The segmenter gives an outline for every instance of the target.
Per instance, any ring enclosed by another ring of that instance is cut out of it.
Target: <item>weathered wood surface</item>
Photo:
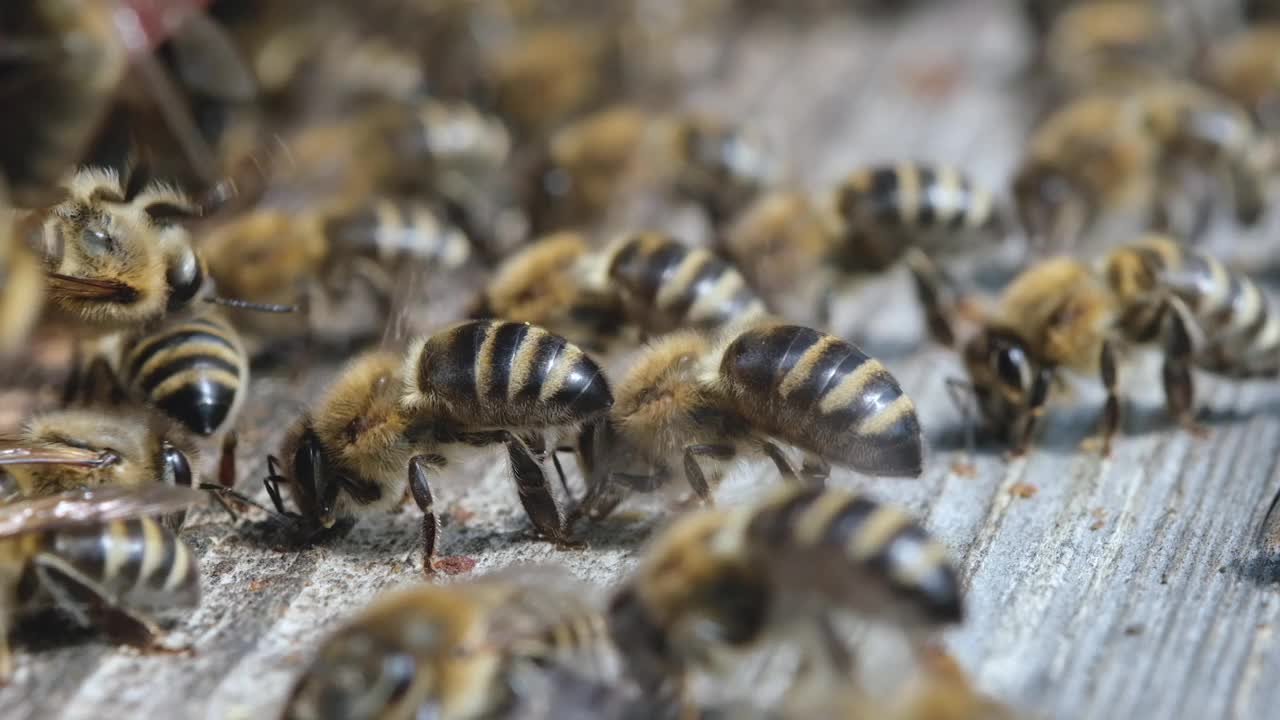
[[[1055,410],[1033,454],[1010,462],[994,450],[978,453],[974,477],[955,475],[950,466],[963,445],[959,415],[946,397],[942,378],[959,372],[953,356],[921,345],[921,326],[901,276],[851,296],[837,317],[841,328],[881,355],[916,400],[930,437],[932,461],[919,481],[875,481],[838,474],[834,482],[861,487],[906,505],[955,551],[968,593],[969,621],[946,637],[947,646],[983,689],[1038,716],[1061,718],[1265,718],[1280,707],[1280,651],[1276,647],[1278,566],[1255,554],[1252,541],[1268,503],[1280,484],[1280,390],[1268,383],[1233,384],[1200,378],[1210,437],[1197,441],[1164,422],[1156,366],[1149,358],[1124,369],[1122,384],[1134,397],[1115,451],[1106,461],[1078,448],[1094,428],[1100,394],[1087,382],[1070,406]],[[894,26],[834,20],[806,28],[754,28],[734,45],[726,76],[694,90],[689,104],[751,114],[793,158],[797,183],[814,186],[830,181],[859,162],[903,158],[957,163],[992,185],[1004,183],[1031,114],[1017,86],[1023,40],[1005,2],[977,0],[936,4]],[[204,512],[187,534],[200,554],[206,599],[169,640],[190,643],[190,653],[152,657],[80,640],[20,655],[17,677],[0,695],[0,714],[7,718],[171,717],[262,717],[275,712],[318,641],[346,616],[384,588],[417,580],[415,512],[406,511],[361,522],[346,539],[306,550],[279,549],[260,533],[240,534],[217,513]],[[497,457],[490,454],[455,472],[438,486],[438,506],[446,507],[445,552],[475,555],[478,574],[518,562],[557,562],[589,581],[609,585],[625,572],[654,520],[616,520],[592,532],[590,550],[563,552],[530,540],[516,497]],[[324,383],[333,368],[321,365],[255,380],[242,436],[243,488],[253,488],[287,423]],[[1217,246],[1264,258],[1263,233],[1250,233]]]

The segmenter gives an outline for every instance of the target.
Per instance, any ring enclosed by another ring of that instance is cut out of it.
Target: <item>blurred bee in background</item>
[[[547,700],[529,695],[536,677],[559,678],[562,674],[583,681],[614,682],[619,668],[600,610],[589,601],[590,591],[562,573],[535,573],[510,571],[475,581],[445,585],[422,585],[385,594],[325,642],[290,694],[283,717],[295,719],[412,717],[427,714],[441,718],[524,717]]]
[[[569,544],[562,518],[540,461],[565,433],[596,418],[612,405],[612,393],[598,365],[575,345],[536,326],[521,323],[475,320],[461,322],[413,343],[405,357],[378,350],[353,361],[321,400],[290,430],[282,446],[283,463],[271,457],[267,489],[279,512],[284,512],[280,486],[285,486],[307,527],[314,530],[333,528],[338,519],[394,507],[409,492],[423,513],[424,571],[459,571],[458,558],[436,558],[437,523],[428,473],[445,469],[461,450],[497,444],[505,445],[521,501],[538,534],[555,542]]]
[[[807,672],[824,674],[835,687],[846,688],[853,682],[850,651],[832,621],[845,615],[902,629],[917,646],[930,634],[963,619],[963,602],[959,580],[945,548],[901,510],[845,490],[787,487],[754,502],[730,509],[703,510],[685,515],[660,534],[644,554],[638,567],[615,594],[608,610],[609,630],[630,675],[648,694],[667,692],[682,697],[692,673],[719,673],[731,667],[734,656],[753,648],[790,643],[803,651]]]
[[[616,345],[636,337],[636,329],[628,325],[621,296],[609,288],[601,287],[590,278],[599,260],[584,236],[574,232],[559,232],[545,236],[506,258],[496,269],[469,312],[471,318],[499,318],[538,325],[591,351],[606,352]]]
[[[1195,433],[1193,367],[1223,377],[1239,379],[1274,376],[1280,369],[1280,320],[1258,287],[1248,277],[1228,271],[1218,260],[1161,236],[1149,236],[1111,251],[1094,269],[1073,258],[1054,258],[1029,268],[1007,288],[986,326],[964,345],[963,356],[981,420],[994,431],[1004,434],[1018,454],[1028,448],[1060,369],[1099,374],[1107,391],[1101,438],[1101,451],[1108,454],[1121,417],[1118,368],[1123,349],[1157,342],[1164,356],[1162,377],[1169,414]]]
[[[1264,130],[1273,134],[1280,129],[1280,64],[1275,60],[1280,54],[1280,24],[1263,24],[1240,32],[1211,47],[1203,72],[1209,85],[1249,111]]]
[[[0,61],[3,95],[10,107],[24,107],[24,112],[11,114],[0,126],[6,141],[0,152],[0,167],[11,185],[17,205],[27,207],[45,206],[56,199],[58,181],[85,157],[109,111],[119,103],[150,104],[200,180],[215,181],[215,162],[183,96],[185,88],[241,98],[253,92],[244,82],[243,64],[217,25],[203,15],[201,0],[186,0],[162,4],[122,0],[35,0],[11,5],[0,12],[0,34],[6,37],[6,52]],[[163,43],[178,78],[172,77],[154,50]]]
[[[1177,36],[1170,10],[1157,3],[1142,1],[1121,2],[1105,0],[1074,3],[1060,12],[1053,21],[1043,48],[1046,64],[1066,96],[1097,92],[1125,92],[1137,89],[1148,83],[1171,78],[1187,65],[1190,58],[1179,56],[1179,49],[1187,46]]]
[[[578,440],[578,455],[588,492],[571,517],[598,519],[608,515],[629,491],[650,492],[682,480],[700,501],[711,502],[713,490],[734,463],[750,457],[768,457],[786,480],[821,484],[829,474],[831,463],[875,476],[912,477],[921,474],[923,449],[914,407],[887,369],[852,345],[810,328],[764,324],[715,339],[695,332],[674,333],[657,340],[642,352],[618,385],[616,401],[606,417],[585,427]],[[804,460],[799,471],[779,444],[801,451]]]
[[[26,245],[20,236],[16,212],[8,206],[8,196],[0,182],[0,359],[22,348],[41,311],[44,301],[44,274],[39,259]]]
[[[302,310],[302,318],[231,311],[237,325],[253,336],[255,356],[292,338],[304,337],[327,342],[364,341],[378,333],[389,314],[399,272],[416,268],[431,273],[451,272],[465,267],[473,258],[470,239],[429,202],[386,196],[370,196],[364,202],[333,210],[317,206],[294,212],[269,208],[248,212],[218,226],[205,237],[201,249],[219,289],[264,305],[298,305]],[[362,298],[372,304],[373,317],[359,311]]]
[[[1125,97],[1100,95],[1083,97],[1051,115],[1032,135],[1025,160],[1015,176],[1013,189],[1019,215],[1029,235],[1056,247],[1068,246],[1106,216],[1126,211],[1148,212],[1152,224],[1182,237],[1199,238],[1208,226],[1215,201],[1224,187],[1234,201],[1236,220],[1245,225],[1255,224],[1263,212],[1265,183],[1273,163],[1271,147],[1255,130],[1247,113],[1226,99],[1198,86],[1184,83],[1155,84]]]
[[[656,188],[677,200],[696,204],[714,226],[723,223],[781,176],[781,166],[763,140],[743,126],[709,114],[689,112],[661,113],[647,111],[636,105],[619,104],[594,112],[555,132],[531,172],[526,203],[533,232],[541,233],[600,222],[626,189]]]
[[[152,484],[148,486],[100,488],[63,493],[0,505],[0,686],[12,675],[14,664],[8,639],[25,615],[50,606],[70,615],[79,626],[99,626],[116,640],[142,647],[156,647],[160,631],[151,613],[197,606],[200,595],[199,574],[194,553],[173,531],[150,517],[182,512],[202,496],[193,489]]]

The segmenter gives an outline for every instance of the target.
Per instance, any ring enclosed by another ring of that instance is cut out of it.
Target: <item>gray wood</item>
[[[903,276],[897,274],[846,296],[837,316],[843,334],[864,339],[915,398],[931,441],[926,475],[915,481],[871,480],[837,472],[832,482],[863,489],[906,506],[953,549],[967,589],[969,620],[945,638],[946,646],[984,689],[1036,716],[1063,718],[1271,718],[1280,704],[1280,653],[1275,646],[1278,564],[1253,550],[1260,519],[1280,483],[1280,390],[1267,382],[1233,383],[1197,377],[1211,436],[1197,440],[1168,425],[1162,412],[1157,359],[1143,356],[1122,368],[1121,386],[1131,399],[1113,456],[1105,460],[1079,448],[1096,426],[1102,396],[1092,381],[1081,382],[1072,402],[1055,408],[1031,455],[1014,461],[983,449],[971,478],[951,471],[963,447],[960,417],[946,395],[942,378],[961,375],[954,356],[922,344],[922,326]],[[908,158],[958,164],[997,188],[1008,177],[1033,111],[1022,102],[1017,83],[1024,43],[1007,4],[996,0],[939,3],[894,25],[832,20],[815,27],[753,28],[735,44],[726,77],[697,87],[687,104],[751,115],[791,156],[793,182],[820,188],[861,162]],[[19,649],[17,676],[0,694],[5,717],[258,717],[277,711],[314,646],[339,622],[384,589],[417,580],[417,512],[408,509],[363,521],[343,540],[304,550],[274,548],[258,534],[241,534],[217,512],[201,511],[186,534],[200,555],[205,594],[201,608],[182,619],[168,641],[193,648],[186,654],[145,656],[92,641],[31,653]],[[626,572],[656,517],[650,508],[621,516],[592,531],[589,550],[561,551],[531,540],[500,453],[483,453],[436,485],[437,507],[444,508],[443,553],[474,555],[479,574],[522,562],[555,562],[594,584],[609,585]],[[242,488],[259,493],[265,454],[275,449],[287,424],[333,374],[332,365],[321,364],[257,380],[242,425]],[[1217,238],[1214,248],[1234,257],[1265,258],[1275,247],[1258,232]],[[953,91],[927,93],[912,79],[949,69],[958,74]],[[774,477],[750,472],[725,493],[750,493],[752,476]]]

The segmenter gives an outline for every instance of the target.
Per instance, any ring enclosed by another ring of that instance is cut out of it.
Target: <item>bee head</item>
[[[965,348],[964,358],[982,420],[988,427],[1013,433],[1031,415],[1038,412],[1045,402],[1053,371],[1033,355],[1024,340],[1012,332],[996,328],[988,328],[971,340]]]
[[[276,457],[269,458],[270,473],[264,482],[276,510],[283,515],[294,515],[285,510],[279,488],[281,484],[285,485],[298,508],[300,519],[312,527],[326,529],[332,528],[336,522],[335,509],[339,484],[326,459],[318,435],[311,426],[307,424],[302,432],[292,456],[287,462],[288,472],[283,474],[278,471]]]

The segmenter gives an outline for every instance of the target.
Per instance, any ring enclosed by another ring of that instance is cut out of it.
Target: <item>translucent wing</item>
[[[0,538],[23,533],[81,526],[115,520],[166,514],[184,509],[204,497],[203,492],[190,488],[154,483],[138,487],[113,486],[75,491],[40,498],[21,500],[0,506]]]
[[[118,456],[111,452],[94,450],[66,445],[48,445],[29,447],[0,447],[0,466],[7,465],[49,464],[70,465],[89,467],[102,467],[118,460]]]

